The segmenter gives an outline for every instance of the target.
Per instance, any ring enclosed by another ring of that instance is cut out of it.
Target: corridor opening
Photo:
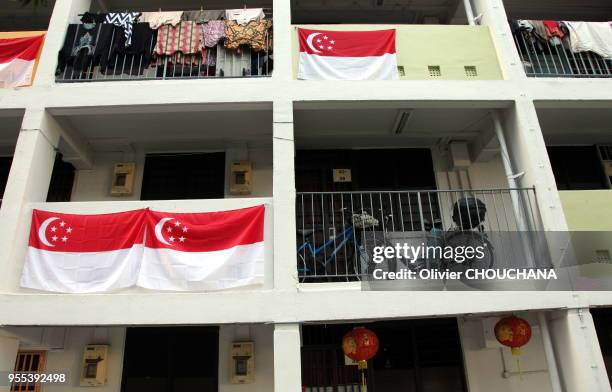
[[[378,336],[380,345],[377,355],[368,362],[367,379],[367,392],[467,392],[457,321],[453,318],[429,319],[375,322],[364,325]],[[360,392],[365,391],[360,385],[360,376],[356,365],[345,358],[342,349],[342,337],[354,327],[363,325],[362,323],[345,324],[305,325],[302,329],[303,344],[302,349],[302,381],[306,392]]]

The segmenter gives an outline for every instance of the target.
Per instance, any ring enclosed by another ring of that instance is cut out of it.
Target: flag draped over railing
[[[34,68],[39,51],[44,39],[44,34],[39,36],[12,38],[0,38],[0,87],[6,88],[10,88],[29,85],[32,83]]]
[[[300,51],[298,78],[308,80],[395,80],[399,78],[397,69],[396,46],[396,31],[392,29],[388,30],[366,31],[337,31],[313,30],[298,28]]]
[[[157,290],[189,291],[225,289],[263,283],[264,243],[264,223],[265,205],[229,211],[200,213],[176,213],[158,212],[145,209],[111,214],[89,215],[63,214],[37,210],[33,211],[30,239],[21,281],[22,287],[45,291],[75,293],[101,292],[136,286]]]

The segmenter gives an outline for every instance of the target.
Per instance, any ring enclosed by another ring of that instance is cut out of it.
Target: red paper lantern
[[[363,369],[367,368],[367,361],[375,356],[379,349],[379,340],[375,333],[368,329],[363,327],[357,327],[350,331],[343,337],[342,347],[346,356],[353,360],[358,362],[359,368]]]
[[[531,325],[525,320],[515,316],[510,316],[502,319],[496,324],[494,330],[496,338],[502,345],[510,347],[513,355],[520,355],[520,349],[529,342],[532,335]]]

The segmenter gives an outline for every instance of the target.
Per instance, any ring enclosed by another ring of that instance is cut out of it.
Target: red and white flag
[[[157,290],[191,291],[196,290],[216,290],[263,283],[264,267],[264,225],[265,205],[229,211],[200,213],[176,213],[149,211],[147,215],[147,230],[143,260],[137,284],[142,287]]]
[[[399,79],[396,54],[396,30],[360,31],[335,31],[313,30],[298,28],[300,52],[298,78],[308,80],[394,80]]]
[[[99,292],[128,287],[136,284],[143,250],[143,232],[146,209],[127,212],[98,215],[85,215],[63,214],[37,210],[33,211],[28,250],[21,281],[22,287],[46,291],[76,293]]]
[[[16,38],[0,39],[0,87],[6,88],[10,88],[32,84],[33,71],[37,56],[44,39],[44,35],[39,36]]]

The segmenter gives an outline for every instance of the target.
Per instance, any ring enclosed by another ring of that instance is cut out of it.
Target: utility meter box
[[[116,196],[125,196],[132,195],[133,191],[135,174],[135,163],[116,163],[114,166],[112,183],[111,190],[111,195]]]
[[[232,384],[248,384],[254,382],[255,360],[254,355],[254,342],[233,342],[231,350],[231,359],[230,380]]]
[[[94,387],[106,385],[107,379],[108,355],[109,345],[86,345],[84,352],[81,375],[80,382],[80,386],[85,387]]]
[[[235,195],[247,195],[252,193],[252,167],[250,161],[234,161],[231,166],[230,183],[230,194]]]
[[[348,183],[352,182],[352,174],[351,169],[333,169],[333,181],[336,183]]]

